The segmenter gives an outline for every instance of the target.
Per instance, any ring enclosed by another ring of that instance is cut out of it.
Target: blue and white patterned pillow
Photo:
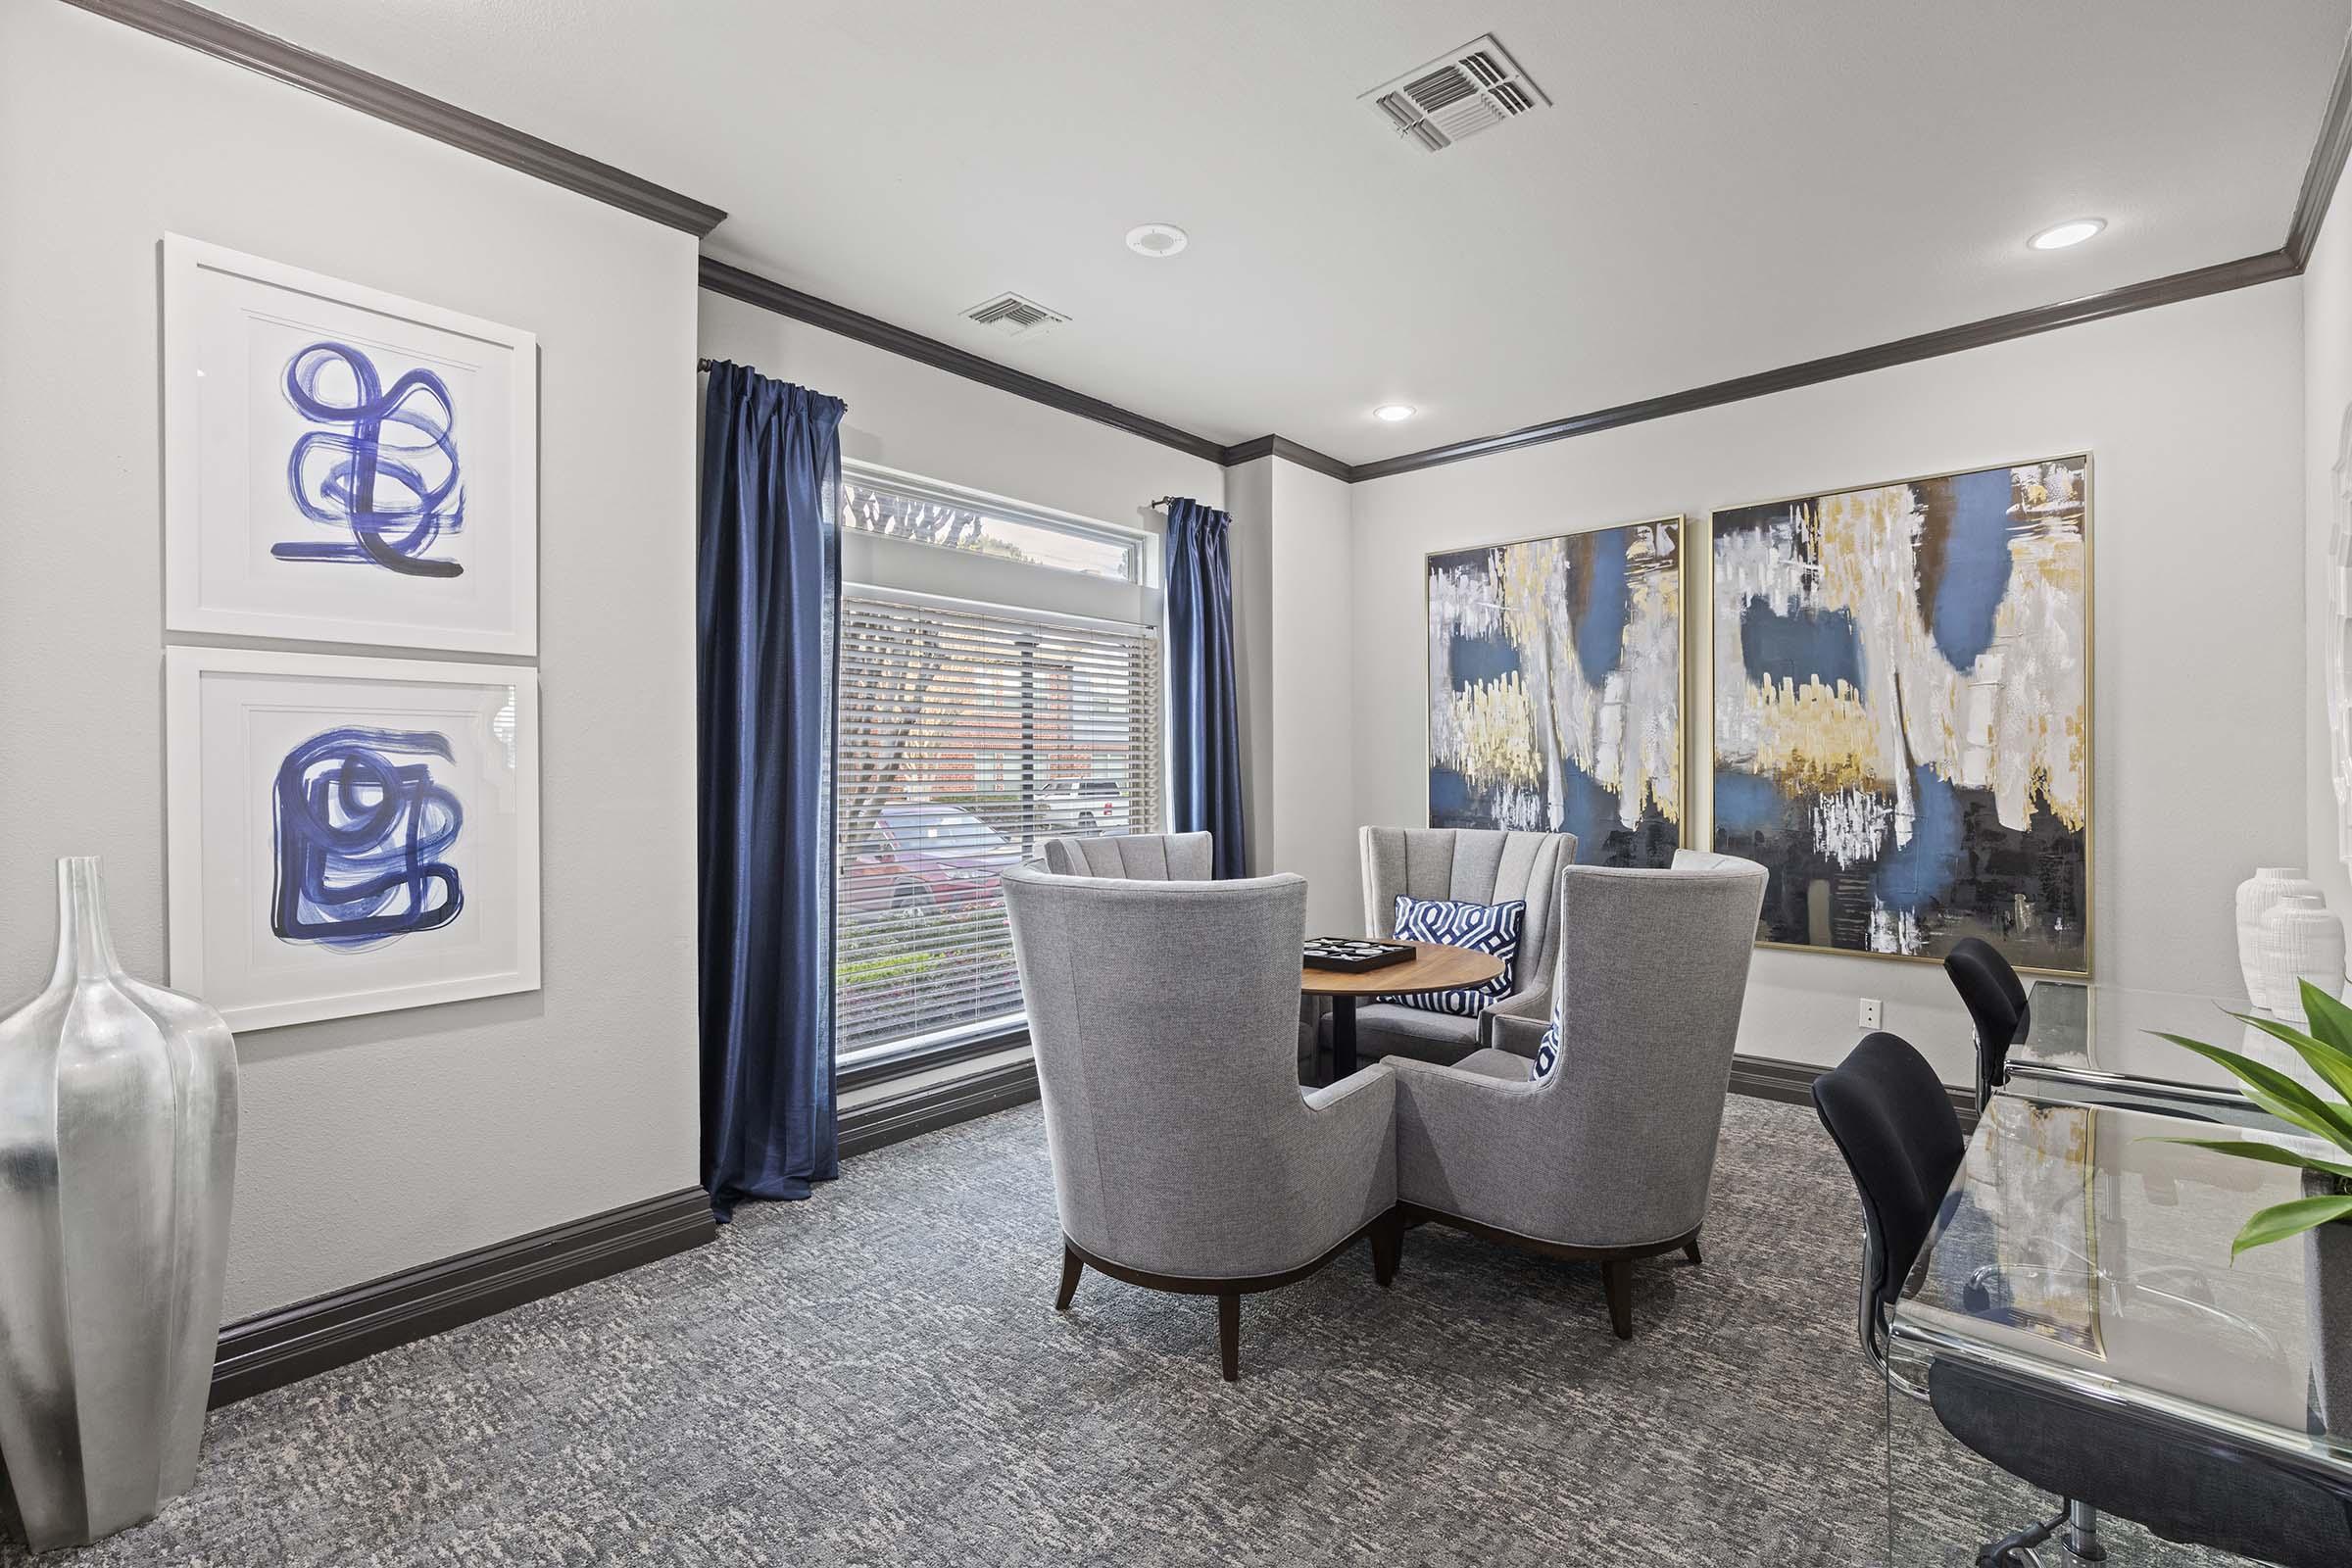
[[[1555,1009],[1540,1041],[1534,1060],[1532,1078],[1539,1081],[1548,1076],[1558,1058],[1560,1028],[1558,1015]]]
[[[1472,1018],[1495,1002],[1511,994],[1526,906],[1522,900],[1489,906],[1448,900],[1419,900],[1401,894],[1395,899],[1394,940],[1441,943],[1492,955],[1502,961],[1502,974],[1484,985],[1425,994],[1385,996],[1380,1000],[1400,1005]]]

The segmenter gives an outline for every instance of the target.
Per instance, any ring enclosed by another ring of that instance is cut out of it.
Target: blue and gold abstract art
[[[1664,865],[1681,840],[1683,795],[1681,520],[1677,518],[1435,555],[1427,560],[1429,661],[1429,819],[1431,826],[1563,831],[1575,834],[1579,862],[1622,866]]]
[[[2088,971],[2090,808],[2088,458],[2074,456],[1740,508],[1712,515],[1713,838],[1716,849],[1759,860],[1771,873],[1759,936],[1770,943],[1933,959],[1971,934],[1991,942],[2017,966],[2076,974]]]

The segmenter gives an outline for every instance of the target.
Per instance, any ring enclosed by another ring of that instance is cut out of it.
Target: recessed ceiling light
[[[1139,225],[1128,232],[1125,241],[1128,247],[1139,254],[1155,259],[1173,256],[1188,247],[1189,238],[1185,231],[1171,224],[1154,222]]]
[[[1415,407],[1399,404],[1389,404],[1374,408],[1373,413],[1375,417],[1386,422],[1398,422],[1412,417],[1416,412]]]
[[[2068,248],[2088,240],[2103,230],[2106,225],[2105,220],[2097,218],[2082,218],[2058,223],[2035,233],[2029,242],[2032,248],[2044,251]]]

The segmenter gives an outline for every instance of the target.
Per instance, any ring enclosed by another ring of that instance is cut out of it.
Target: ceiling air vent
[[[1399,135],[1410,137],[1430,152],[1440,150],[1550,102],[1490,33],[1363,95]]]
[[[993,298],[962,313],[966,319],[1006,337],[1032,338],[1045,336],[1071,318],[1017,294],[1008,292]]]

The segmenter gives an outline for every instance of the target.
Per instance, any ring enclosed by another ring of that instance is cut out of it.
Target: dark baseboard
[[[220,1335],[210,1401],[216,1407],[709,1242],[717,1233],[706,1193],[690,1188],[410,1269],[231,1324]],[[1040,1097],[1035,1063],[1021,1060],[859,1106],[840,1117],[840,1153],[845,1158],[1034,1101]],[[1779,1058],[1735,1056],[1730,1086],[1734,1093],[1808,1105],[1810,1085],[1823,1068]],[[1973,1121],[1973,1106],[1962,1091],[1948,1090],[1964,1121]]]
[[[1811,1083],[1830,1068],[1777,1058],[1740,1054],[1735,1054],[1729,1087],[1733,1093],[1788,1103],[1811,1106]],[[1964,1126],[1972,1128],[1977,1117],[1973,1094],[1946,1084],[1945,1091]]]
[[[708,1196],[701,1188],[689,1188],[468,1251],[230,1324],[220,1333],[210,1401],[216,1407],[709,1242],[717,1234]]]
[[[922,1134],[1038,1100],[1040,1094],[1034,1060],[1024,1059],[948,1082],[918,1089],[841,1113],[838,1150],[843,1157],[850,1157]]]

